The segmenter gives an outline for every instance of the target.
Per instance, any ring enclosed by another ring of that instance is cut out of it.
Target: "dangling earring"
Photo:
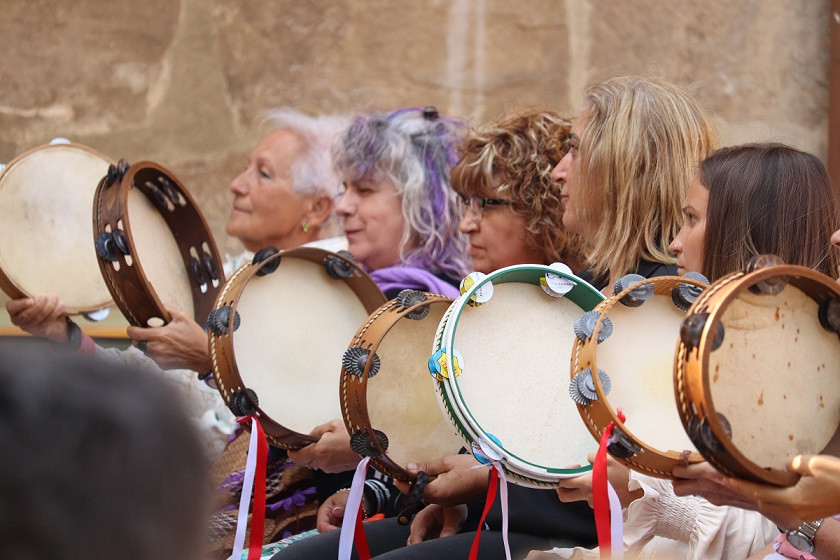
[[[304,223],[302,227],[304,233],[308,233],[310,227],[308,223]]]

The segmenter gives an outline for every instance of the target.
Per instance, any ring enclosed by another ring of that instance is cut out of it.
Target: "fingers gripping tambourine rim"
[[[716,346],[715,336],[727,310],[740,294],[762,282],[776,278],[783,278],[790,284],[818,303],[828,298],[840,298],[840,288],[835,280],[809,268],[791,265],[777,265],[746,273],[735,273],[717,280],[690,309],[686,321],[693,316],[704,318],[698,345],[691,347],[680,337],[675,361],[675,388],[680,416],[686,431],[691,435],[694,428],[701,423],[708,427],[718,446],[714,451],[697,446],[704,458],[725,474],[762,483],[784,486],[794,485],[799,476],[789,471],[758,465],[742,453],[731,439],[715,407],[711,386],[709,368],[711,353]]]
[[[142,161],[130,166],[124,162],[112,167],[97,187],[93,213],[94,227],[94,243],[97,249],[99,267],[116,304],[131,324],[143,327],[152,326],[152,320],[168,323],[171,318],[157,292],[163,286],[154,287],[136,252],[138,245],[131,223],[133,210],[129,200],[130,190],[136,189],[145,196],[164,221],[175,241],[186,272],[193,305],[193,317],[199,324],[203,324],[224,283],[223,262],[208,225],[196,203],[182,183],[168,170],[153,162]],[[118,250],[107,251],[108,235],[120,243],[110,243],[111,248],[124,244],[128,251]],[[121,233],[122,240],[116,240],[116,233]]]
[[[456,417],[457,429],[466,435],[468,443],[478,442],[495,453],[503,457],[501,465],[527,485],[540,486],[556,486],[560,479],[588,471],[590,467],[582,456],[579,461],[585,466],[571,469],[540,465],[516,455],[493,441],[493,437],[485,432],[464,401],[458,386],[457,376],[450,374],[448,378],[440,383],[440,392],[446,408],[451,409]],[[454,353],[451,348],[461,314],[472,297],[486,284],[502,284],[510,282],[535,285],[539,285],[547,273],[559,276],[573,284],[571,290],[564,296],[582,310],[587,310],[603,300],[603,296],[583,280],[552,267],[541,265],[516,265],[498,270],[477,281],[453,303],[451,312],[443,328],[441,348],[445,350],[447,368],[449,372],[455,371]],[[572,421],[579,421],[575,416]]]
[[[367,437],[379,455],[371,455],[371,461],[377,469],[397,479],[412,483],[417,477],[409,473],[399,464],[393,461],[374,433],[380,426],[374,425],[369,414],[371,404],[367,398],[369,378],[374,361],[371,357],[377,356],[382,344],[393,329],[413,313],[421,310],[443,305],[449,306],[453,300],[442,295],[423,292],[417,292],[423,294],[424,300],[404,308],[397,299],[390,301],[372,313],[367,321],[361,326],[347,352],[355,348],[361,349],[369,354],[361,374],[350,372],[343,363],[340,391],[344,421],[350,434],[360,432]],[[392,375],[405,373],[398,367],[387,368],[384,361],[381,367],[387,369],[375,375]],[[407,435],[386,433],[390,445],[397,443],[394,438]],[[412,394],[400,395],[407,400],[407,406],[411,406]],[[422,346],[422,340],[415,341]],[[457,448],[446,451],[455,452]]]
[[[334,281],[345,283],[354,293],[369,314],[385,303],[385,297],[363,269],[351,259],[339,254],[313,247],[300,247],[274,253],[257,264],[247,263],[238,269],[225,284],[216,301],[214,312],[225,307],[229,308],[225,332],[208,331],[214,377],[219,391],[228,406],[237,415],[235,399],[244,399],[262,425],[268,440],[275,446],[286,449],[298,449],[317,441],[318,437],[290,429],[276,419],[270,417],[248,393],[247,381],[237,366],[234,345],[234,333],[239,320],[238,307],[240,296],[252,278],[259,275],[260,271],[266,269],[276,269],[282,258],[298,259],[325,266],[328,262],[339,261],[346,267],[346,274]],[[336,375],[341,371],[341,355],[336,355]],[[334,391],[323,398],[336,398]]]
[[[639,449],[629,457],[612,456],[618,461],[633,470],[659,478],[674,478],[671,474],[672,469],[686,460],[690,463],[702,462],[703,458],[695,451],[684,457],[679,450],[658,450],[636,434],[623,422],[619,419],[617,412],[610,402],[608,391],[605,391],[600,375],[591,375],[597,398],[588,404],[576,403],[580,415],[596,442],[599,442],[608,424],[612,423],[630,443]],[[574,342],[570,375],[572,379],[588,368],[592,372],[599,372],[597,361],[597,337],[594,333],[600,333],[602,327],[608,319],[610,309],[617,305],[621,305],[621,300],[638,289],[647,286],[653,287],[651,297],[662,297],[671,296],[672,290],[679,289],[680,285],[687,285],[703,290],[709,286],[700,281],[684,277],[664,276],[640,280],[627,286],[619,292],[598,305],[593,311],[598,312],[598,317],[592,329],[592,336],[588,337],[585,342],[576,337]],[[673,344],[678,340],[678,332],[675,331]]]

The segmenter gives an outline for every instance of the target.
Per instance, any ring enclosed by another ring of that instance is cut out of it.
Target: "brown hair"
[[[587,90],[586,103],[580,119],[585,123],[581,133],[578,159],[579,197],[578,215],[587,230],[583,234],[587,256],[595,276],[607,273],[617,277],[635,271],[641,259],[672,265],[675,261],[668,248],[681,226],[685,189],[696,172],[698,163],[717,147],[717,136],[710,117],[693,96],[671,83],[652,79],[619,77],[592,86]]]
[[[560,198],[560,185],[550,178],[551,171],[565,154],[565,142],[571,127],[570,121],[551,111],[532,110],[521,112],[487,124],[472,132],[459,150],[461,158],[452,171],[451,179],[454,190],[463,197],[474,195],[493,197],[500,195],[512,201],[511,210],[526,219],[527,243],[543,255],[546,263],[571,260],[578,261],[577,237],[567,232],[562,224],[563,209]]]
[[[699,180],[709,191],[704,247],[703,273],[712,280],[732,272],[744,270],[750,258],[759,254],[776,254],[787,263],[810,267],[832,277],[837,273],[838,257],[830,242],[831,235],[838,227],[838,203],[825,167],[816,156],[784,145],[767,143],[720,148],[700,164]]]

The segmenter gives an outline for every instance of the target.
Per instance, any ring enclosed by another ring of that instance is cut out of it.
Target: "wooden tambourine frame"
[[[135,256],[136,240],[131,225],[132,210],[129,203],[129,191],[138,189],[157,210],[174,237],[189,281],[193,304],[194,318],[198,324],[205,324],[208,315],[224,282],[223,263],[206,221],[189,193],[173,174],[155,163],[144,161],[130,166],[122,160],[118,166],[112,166],[97,188],[93,212],[95,242],[100,269],[115,302],[130,324],[141,327],[158,326],[169,322],[171,318],[143,266]]]
[[[606,427],[612,423],[629,444],[614,448],[615,453],[610,453],[616,460],[633,470],[659,478],[672,479],[673,467],[682,464],[684,459],[691,463],[702,462],[704,458],[694,451],[684,458],[681,450],[661,450],[654,448],[634,434],[618,417],[617,412],[609,402],[609,395],[604,393],[604,388],[598,375],[592,375],[597,398],[586,405],[576,403],[582,419],[596,441],[600,441]],[[652,285],[655,295],[671,297],[672,289],[679,289],[680,284],[685,284],[702,289],[708,288],[706,284],[689,278],[666,276],[646,279],[630,286],[599,304],[594,310],[600,314],[595,324],[592,335],[584,342],[575,337],[572,353],[571,372],[572,379],[588,367],[593,372],[598,372],[597,359],[597,339],[605,318],[609,316],[609,310],[616,305],[623,305],[620,300],[641,286]],[[673,343],[676,344],[680,332],[675,331]],[[622,372],[626,375],[633,375],[634,372]],[[616,375],[615,371],[606,374]],[[624,457],[618,455],[630,455]]]
[[[53,239],[52,244],[61,248],[64,255],[72,255],[74,259],[82,257],[89,261],[90,269],[89,282],[96,282],[96,289],[86,281],[86,301],[76,301],[63,295],[59,288],[49,290],[49,294],[37,293],[20,278],[17,270],[9,270],[4,258],[0,255],[0,288],[12,299],[50,295],[59,295],[68,315],[90,313],[109,307],[113,302],[101,276],[96,270],[94,263],[96,257],[88,238],[84,239],[85,246],[68,247],[65,239]],[[15,157],[0,174],[0,178],[4,178],[0,189],[7,179],[33,157],[54,152],[74,152],[92,160],[101,161],[102,173],[113,160],[86,146],[70,143],[68,144],[51,144],[35,147]],[[86,204],[84,223],[71,224],[75,229],[88,227],[96,186],[102,175],[85,178],[81,184],[85,185],[86,193],[73,193],[80,204]],[[32,255],[33,261],[38,263],[34,268],[42,271],[41,274],[67,282],[79,281],[79,278],[67,279],[66,275],[72,272],[56,267],[56,263],[48,254]],[[69,187],[65,184],[52,184],[38,186],[65,193]],[[46,202],[36,194],[32,194],[32,204],[42,208]],[[13,208],[6,208],[7,212],[26,213],[30,210],[17,206]],[[67,173],[74,173],[79,180],[77,169],[67,169]],[[92,293],[101,292],[101,296],[92,297]],[[88,197],[86,201],[81,200],[82,194]],[[91,181],[87,187],[87,179]],[[85,273],[89,273],[85,265]],[[91,175],[95,172],[91,169]]]
[[[840,286],[832,279],[809,268],[789,265],[777,265],[759,269],[748,273],[737,272],[722,278],[712,284],[691,307],[683,324],[675,358],[675,391],[681,419],[688,434],[703,456],[723,474],[757,482],[781,486],[791,486],[800,478],[797,474],[777,468],[763,467],[751,461],[733,443],[723,422],[716,411],[712,396],[709,367],[710,357],[716,337],[722,327],[722,318],[728,306],[742,293],[763,282],[786,281],[819,304],[840,299]],[[791,405],[791,409],[779,413],[804,414],[808,413]],[[836,445],[840,432],[837,431],[831,444]],[[717,344],[726,343],[725,335]],[[818,453],[823,450],[813,449],[810,453]],[[793,376],[789,381],[796,383]]]
[[[360,327],[343,361],[340,391],[343,417],[349,433],[362,444],[370,447],[367,453],[375,467],[382,472],[402,481],[414,482],[416,476],[409,473],[386,453],[388,444],[394,444],[394,434],[384,433],[386,440],[371,421],[368,397],[368,383],[372,367],[375,375],[406,376],[420,374],[427,383],[428,396],[434,399],[434,389],[429,376],[425,358],[417,369],[415,364],[384,364],[379,372],[377,351],[393,328],[402,322],[427,321],[433,320],[426,316],[432,307],[449,306],[453,300],[444,296],[411,290],[406,290],[374,312],[366,323]],[[445,419],[441,414],[437,433],[441,440],[457,442],[450,448],[440,448],[440,455],[457,453],[461,443],[455,437]],[[411,407],[413,402],[424,396],[409,393],[399,394],[399,400],[406,407]],[[418,339],[413,342],[418,348],[427,349],[432,339]],[[430,459],[434,457],[415,457],[411,462]],[[365,367],[359,372],[359,365],[363,359]],[[435,409],[432,413],[438,413],[436,403],[432,402]],[[407,434],[396,434],[404,438],[411,437]],[[406,384],[407,390],[412,385]]]
[[[259,420],[270,443],[283,449],[299,449],[317,441],[318,437],[290,429],[268,415],[259,405],[259,397],[246,384],[238,367],[234,349],[234,333],[239,327],[240,319],[237,309],[240,297],[253,277],[274,273],[278,267],[282,267],[281,258],[297,258],[325,266],[328,275],[337,281],[345,283],[353,292],[367,312],[371,313],[385,303],[385,297],[365,271],[347,254],[340,254],[313,247],[299,247],[279,252],[258,253],[253,262],[240,267],[228,280],[220,292],[208,323],[208,332],[213,373],[219,392],[232,412],[238,416],[255,415]],[[295,329],[304,328],[315,329],[329,329],[329,325],[306,325],[304,316],[286,319],[295,324]],[[335,359],[335,373],[337,382],[341,366],[341,354],[336,354]],[[278,384],[282,384],[282,375],[290,372],[278,372]],[[335,392],[318,398],[335,399]]]

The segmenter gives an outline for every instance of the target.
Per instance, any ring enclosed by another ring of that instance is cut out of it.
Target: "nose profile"
[[[239,195],[245,195],[248,191],[248,187],[247,174],[250,169],[246,169],[232,180],[229,185],[229,190],[233,193]]]
[[[477,231],[479,227],[479,221],[476,216],[478,214],[471,212],[469,206],[467,206],[465,213],[459,224],[459,231],[466,234]]]
[[[550,174],[550,178],[554,181],[559,182],[565,179],[568,168],[568,160],[572,159],[568,152],[557,164],[552,170]]]
[[[669,251],[675,255],[679,255],[682,251],[682,247],[681,236],[679,233],[669,245]]]

